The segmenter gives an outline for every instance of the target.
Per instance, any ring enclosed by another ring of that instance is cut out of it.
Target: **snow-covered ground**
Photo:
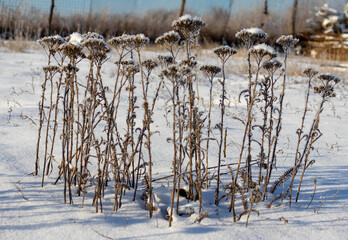
[[[205,190],[203,194],[203,211],[209,211],[209,217],[204,219],[199,223],[194,223],[197,213],[190,216],[175,216],[173,226],[168,229],[168,222],[163,211],[170,204],[169,193],[170,179],[154,182],[155,199],[160,210],[155,213],[153,218],[149,220],[147,211],[142,207],[141,201],[132,201],[132,191],[128,191],[122,207],[118,212],[112,212],[113,200],[111,189],[106,191],[103,204],[104,209],[103,213],[95,213],[95,209],[91,205],[91,195],[87,197],[84,208],[81,208],[81,198],[74,196],[74,204],[64,204],[62,183],[52,184],[57,176],[54,172],[46,181],[45,187],[41,188],[41,177],[29,175],[34,171],[35,149],[37,134],[38,108],[43,77],[42,68],[47,62],[46,55],[41,51],[32,50],[25,53],[13,53],[1,48],[0,53],[0,182],[0,239],[202,239],[347,239],[348,233],[348,126],[348,98],[347,85],[348,70],[345,66],[331,67],[343,81],[336,88],[337,97],[332,99],[325,105],[320,124],[320,129],[324,135],[316,145],[310,158],[316,160],[315,164],[307,170],[299,202],[289,207],[285,199],[282,205],[277,202],[270,209],[266,208],[268,201],[262,202],[254,206],[260,213],[260,217],[252,212],[247,229],[245,225],[245,216],[236,224],[227,209],[229,202],[223,200],[217,208],[214,204],[214,188]],[[285,113],[280,148],[283,152],[278,161],[277,169],[273,177],[273,181],[292,166],[296,137],[295,132],[299,125],[303,107],[305,83],[304,78],[296,75],[289,79],[285,100]],[[242,127],[241,123],[231,117],[243,113],[245,106],[237,101],[239,92],[246,86],[246,77],[240,74],[229,74],[227,84],[227,93],[230,101],[227,111],[226,124],[229,130],[228,148],[229,161],[236,162]],[[157,105],[158,113],[154,118],[154,131],[160,131],[153,138],[154,179],[170,174],[171,160],[171,145],[165,139],[171,135],[171,128],[166,126],[163,108],[166,93],[163,89],[161,98]],[[310,63],[321,72],[326,72],[328,68],[324,61],[320,64],[313,60],[297,58],[290,63],[300,70]],[[200,82],[199,94],[206,107],[208,98],[208,82]],[[103,71],[104,78],[111,82],[115,71],[112,63],[107,63]],[[218,116],[218,100],[220,87],[215,83],[214,93],[215,99],[215,110]],[[245,58],[238,58],[231,61],[230,68],[237,67],[242,68],[240,62]],[[312,203],[307,208],[312,196],[314,187],[313,178],[317,178],[317,189]],[[183,206],[197,210],[197,202],[186,203],[182,198]],[[216,59],[202,57],[199,61],[215,63]],[[82,64],[80,72],[82,77],[88,71],[87,66]],[[313,103],[310,107],[312,115],[317,109]],[[153,57],[157,54],[150,52],[146,55]]]

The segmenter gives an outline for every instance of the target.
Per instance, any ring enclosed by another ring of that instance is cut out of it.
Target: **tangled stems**
[[[254,56],[257,64],[257,68],[254,83],[253,82],[252,96],[251,100],[248,104],[248,108],[247,117],[245,125],[244,135],[243,136],[241,149],[239,157],[237,169],[235,179],[235,184],[238,184],[237,183],[239,172],[241,161],[243,154],[244,148],[245,146],[246,136],[250,134],[252,121],[252,109],[255,103],[255,100],[257,96],[256,92],[256,88],[258,84],[259,73],[261,68],[261,63],[264,57],[268,56],[268,57],[272,58],[276,56],[276,52],[270,47],[263,44],[259,45],[257,45],[250,49],[248,52]],[[250,165],[251,157],[248,150],[248,156],[247,161],[249,161],[249,165],[248,163],[247,168],[248,170],[251,166]],[[251,178],[248,174],[247,179],[247,184],[248,190],[251,182]],[[251,174],[251,170],[247,171]]]
[[[262,196],[258,186],[262,184],[262,167],[266,166],[265,185],[269,183],[271,168],[276,162],[272,157],[276,150],[274,143],[275,138],[280,136],[281,125],[274,127],[277,98],[275,82],[283,76],[283,72],[276,78],[275,73],[281,66],[280,62],[274,58],[276,54],[272,48],[264,44],[259,44],[267,35],[260,29],[241,30],[238,35],[248,46],[248,87],[240,96],[244,93],[247,104],[242,143],[237,163],[227,164],[230,169],[231,183],[224,185],[222,168],[228,139],[225,129],[226,119],[226,61],[237,51],[227,46],[219,47],[213,51],[221,60],[221,68],[205,64],[200,69],[209,81],[209,109],[204,113],[200,111],[193,85],[200,75],[195,75],[196,58],[192,54],[192,47],[198,36],[199,31],[205,24],[201,19],[186,16],[173,22],[174,31],[165,34],[155,41],[169,51],[170,56],[159,56],[162,70],[151,106],[148,93],[155,89],[149,86],[154,79],[150,74],[157,64],[151,60],[142,61],[142,49],[149,41],[144,35],[123,35],[109,40],[107,45],[100,34],[90,33],[80,37],[74,33],[64,41],[84,49],[73,58],[61,48],[49,51],[50,59],[54,59],[59,55],[67,57],[55,68],[51,64],[45,70],[46,86],[41,97],[51,109],[46,110],[45,103],[41,102],[41,126],[38,134],[40,139],[41,131],[46,130],[45,156],[43,174],[47,174],[54,163],[53,145],[57,146],[56,135],[61,136],[58,179],[64,180],[64,201],[72,203],[73,187],[78,186],[78,194],[83,194],[82,207],[88,188],[94,186],[93,204],[97,213],[103,210],[104,193],[109,183],[114,191],[114,212],[120,208],[127,189],[134,188],[133,201],[140,197],[138,191],[139,179],[144,177],[142,198],[151,218],[157,212],[153,187],[153,161],[151,124],[155,103],[162,85],[167,87],[170,97],[166,103],[171,103],[165,114],[173,114],[167,123],[172,122],[172,135],[169,139],[173,151],[172,166],[173,175],[170,192],[171,205],[167,207],[170,227],[173,223],[176,196],[176,212],[179,213],[179,196],[199,202],[199,213],[203,207],[202,191],[204,184],[207,189],[212,178],[217,179],[214,200],[217,206],[221,199],[231,197],[229,208],[235,221],[246,215],[248,219],[255,206]],[[300,180],[300,186],[306,169],[313,163],[308,159],[312,146],[321,135],[318,127],[320,114],[327,98],[334,96],[332,80],[335,84],[339,80],[325,73],[319,77],[323,84],[315,88],[315,92],[321,94],[323,100],[308,135],[303,134],[304,124],[309,98],[310,78],[306,95],[306,105],[298,135],[294,165],[282,179],[283,183],[292,177],[291,187],[281,197],[286,196],[292,187],[298,169],[303,165],[303,170]],[[213,149],[218,156],[218,164],[215,168],[209,165],[211,150],[213,95],[213,79],[222,71],[219,81],[221,85],[219,112],[217,116],[220,120],[216,127],[218,132],[217,147]],[[102,64],[110,58],[107,54],[110,50],[109,45],[118,52],[116,78],[109,89],[102,81]],[[88,53],[90,68],[85,84],[77,74],[77,63],[82,57],[83,53]],[[258,161],[260,169],[252,175],[251,168],[251,155],[259,150]],[[258,113],[255,108],[261,99],[260,111],[263,116],[260,125],[253,125]],[[235,210],[237,203],[236,196],[240,196],[244,210],[238,217]],[[118,126],[122,103],[127,114],[125,122]],[[138,92],[142,98],[143,111],[137,111],[135,104]],[[284,36],[280,42],[287,50],[294,41]],[[135,115],[142,112],[142,127],[135,126]],[[261,139],[253,138],[254,127],[261,127]],[[280,105],[284,102],[285,75],[281,89],[282,95]],[[260,149],[251,149],[254,145],[253,141],[260,143]],[[177,51],[182,46],[186,52],[179,56]],[[260,77],[262,67],[267,71],[264,78]],[[180,187],[184,180],[188,187],[188,191]],[[141,91],[134,91],[138,80]],[[216,169],[216,173],[209,176],[209,169]],[[245,167],[241,165],[243,157],[247,157]],[[255,61],[256,71],[252,71],[252,60]],[[166,77],[171,82],[167,85],[163,82]],[[252,181],[258,174],[258,184]],[[305,140],[303,152],[299,149]],[[233,164],[237,165],[236,170],[229,167]],[[180,37],[184,40],[177,46]],[[49,88],[55,87],[54,91],[49,92]],[[268,187],[265,186],[264,193],[264,198]],[[137,62],[133,62],[133,52]],[[38,167],[38,154],[35,162]],[[221,191],[230,191],[223,195]],[[177,59],[182,60],[177,65]],[[50,138],[52,145],[48,144]]]
[[[42,85],[42,91],[41,100],[39,104],[39,124],[36,151],[35,168],[34,175],[38,175],[39,165],[39,152],[40,148],[41,132],[44,120],[44,110],[45,98],[46,86],[50,76],[53,78],[52,71],[52,69],[46,69],[45,72],[45,76],[44,81]],[[65,42],[65,39],[58,35],[55,36],[45,37],[37,41],[42,46],[46,53],[48,57],[48,66],[52,65],[51,64],[51,58],[55,58],[55,54],[56,54],[59,46]],[[46,162],[46,154],[44,157]],[[53,89],[50,90],[53,91]],[[52,83],[51,86],[52,88]]]
[[[322,85],[314,88],[314,92],[318,94],[322,97],[320,105],[312,124],[305,147],[303,154],[299,160],[299,164],[301,164],[304,158],[303,168],[297,192],[296,199],[296,203],[299,197],[301,186],[305,171],[311,163],[312,161],[308,162],[309,160],[309,155],[312,148],[313,143],[317,141],[322,135],[319,129],[319,125],[320,115],[323,111],[323,107],[325,102],[330,98],[336,96],[334,92],[334,86],[339,83],[341,79],[330,74],[326,73],[327,74],[322,74],[317,77],[321,80]]]
[[[215,205],[219,205],[219,194],[220,176],[221,160],[222,150],[223,140],[224,138],[223,133],[224,127],[225,101],[226,97],[225,96],[226,91],[225,90],[225,64],[229,58],[233,55],[237,53],[237,50],[234,49],[228,46],[222,46],[215,49],[214,48],[214,53],[220,58],[222,67],[221,66],[222,75],[222,79],[220,82],[222,86],[222,90],[220,102],[221,111],[219,128],[220,132],[220,139],[219,143],[218,160],[217,179],[217,183],[215,193]]]
[[[149,173],[148,171],[149,181],[148,191],[149,202],[148,200],[150,218],[152,218],[153,210],[153,205],[152,182],[152,165],[151,142],[151,127],[150,129],[151,123],[151,113],[149,107],[147,96],[148,88],[148,77],[146,83],[144,77],[143,65],[141,61],[141,48],[145,46],[149,41],[149,39],[144,36],[139,37],[134,40],[136,46],[135,50],[137,53],[140,72],[141,81],[143,96],[144,118],[145,128],[147,131],[147,140],[146,145],[145,145],[148,151]],[[153,64],[149,63],[147,65],[148,75],[150,75],[150,71],[156,66],[152,63]]]
[[[205,157],[206,155],[206,165],[205,167],[207,172],[206,175],[205,182],[206,180],[206,186],[204,187],[208,188],[208,172],[209,164],[208,166],[209,160],[208,162],[209,154],[209,146],[211,130],[211,111],[213,98],[212,100],[213,80],[213,79],[220,71],[221,73],[221,68],[215,66],[209,65],[202,65],[200,69],[206,76],[207,77],[210,84],[209,95],[209,105],[208,114],[207,135],[207,139]]]
[[[311,87],[311,83],[314,76],[319,72],[311,68],[308,68],[303,72],[307,75],[308,79],[308,83],[306,95],[305,100],[305,105],[304,110],[301,121],[301,125],[299,129],[297,131],[298,138],[297,143],[295,154],[294,166],[293,167],[292,178],[289,187],[290,191],[289,196],[289,205],[291,205],[292,195],[293,184],[295,177],[298,168],[297,167],[299,163],[298,158],[300,144],[302,139],[304,138],[303,133],[304,124],[308,109],[309,95]]]
[[[180,75],[179,75],[177,66],[174,65],[163,71],[164,75],[169,79],[172,84],[172,90],[171,94],[172,108],[173,113],[172,117],[173,121],[172,131],[173,153],[173,159],[172,163],[173,167],[173,183],[171,197],[171,203],[169,215],[169,228],[171,225],[172,220],[174,205],[174,201],[176,186],[178,179],[178,171],[177,156],[176,129],[177,122],[176,113],[176,109],[177,103],[175,100],[176,95],[177,97],[178,86],[177,82]]]
[[[282,85],[282,89],[279,100],[279,108],[278,115],[279,113],[277,125],[275,129],[276,133],[275,134],[275,142],[274,142],[272,154],[271,161],[269,168],[268,176],[266,176],[265,183],[265,190],[271,177],[273,166],[275,165],[276,159],[277,146],[279,137],[282,127],[282,120],[283,104],[285,92],[287,75],[287,60],[290,48],[292,48],[298,41],[299,40],[295,38],[294,39],[292,35],[285,36],[283,35],[276,40],[277,43],[281,45],[284,51],[285,56],[284,57],[284,67],[285,71],[284,73]]]
[[[273,104],[275,99],[274,94],[274,86],[277,80],[274,75],[275,73],[282,65],[276,58],[273,58],[264,62],[262,66],[268,73],[268,75],[264,77],[263,81],[259,84],[261,85],[260,93],[263,97],[264,105],[263,110],[261,107],[261,111],[263,114],[263,125],[259,126],[262,132],[260,148],[259,165],[259,176],[258,185],[260,186],[262,179],[262,169],[265,165],[264,160],[266,156],[265,151],[265,139],[267,136],[268,140],[268,156],[271,148],[272,133],[273,125]],[[269,163],[269,159],[267,156],[267,162],[266,167]],[[270,112],[269,116],[268,118],[268,112]]]
[[[251,53],[250,49],[256,44],[263,41],[267,38],[267,34],[262,30],[258,28],[247,28],[249,29],[244,29],[236,33],[236,37],[242,40],[246,46],[248,51],[247,53],[248,71],[248,97],[247,108],[248,114],[246,128],[247,133],[248,137],[248,151],[246,164],[247,170],[247,184],[249,189],[249,179],[251,182],[251,143],[252,139],[251,132],[252,128],[251,123],[248,122],[252,120],[249,115],[249,111],[251,115],[252,102],[254,101],[253,97],[252,88],[252,78],[251,57]],[[240,163],[245,146],[245,135],[242,142],[242,147],[238,163],[237,172],[235,179],[237,182]]]

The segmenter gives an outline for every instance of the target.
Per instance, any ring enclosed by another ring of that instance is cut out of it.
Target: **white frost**
[[[252,47],[249,51],[253,52],[254,51],[261,53],[262,52],[264,54],[268,54],[272,56],[277,54],[277,53],[272,47],[268,45],[263,43],[264,44],[258,44]]]
[[[79,33],[77,32],[75,32],[71,34],[70,37],[70,38],[69,42],[74,45],[79,46],[81,46],[81,42],[84,40],[83,36]]]

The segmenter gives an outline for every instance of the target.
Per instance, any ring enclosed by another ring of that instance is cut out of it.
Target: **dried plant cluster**
[[[167,92],[163,98],[167,97],[165,107],[167,121],[172,131],[167,140],[172,146],[171,205],[166,209],[171,227],[174,211],[178,214],[182,198],[199,202],[199,214],[203,214],[202,189],[215,188],[215,202],[217,206],[222,199],[230,199],[229,209],[232,213],[234,221],[239,221],[243,215],[247,216],[246,226],[251,212],[258,212],[255,207],[259,201],[269,201],[269,206],[278,199],[288,198],[290,205],[294,186],[298,185],[296,200],[298,200],[305,170],[315,162],[309,159],[313,145],[323,135],[319,129],[319,120],[326,100],[335,96],[334,87],[341,80],[330,74],[320,74],[312,68],[307,68],[304,72],[308,79],[303,116],[297,133],[298,137],[293,167],[287,171],[270,187],[272,172],[277,165],[278,141],[281,137],[283,111],[287,80],[287,60],[289,52],[298,40],[290,36],[282,36],[276,41],[284,50],[284,58],[282,62],[276,58],[278,54],[272,47],[263,43],[268,35],[259,28],[243,29],[235,35],[245,43],[247,49],[248,77],[248,87],[239,94],[239,101],[246,101],[245,118],[238,119],[244,124],[239,153],[229,151],[227,142],[230,141],[225,123],[226,99],[226,63],[238,50],[228,46],[222,46],[213,50],[220,62],[220,66],[198,64],[191,50],[196,46],[200,31],[206,24],[201,18],[184,15],[172,23],[173,30],[160,36],[154,41],[167,51],[169,55],[160,55],[157,60],[143,59],[142,50],[150,41],[142,34],[114,37],[107,41],[98,33],[89,33],[82,35],[75,33],[66,38],[55,36],[42,38],[38,41],[48,54],[48,65],[43,68],[45,75],[39,107],[39,124],[34,175],[39,175],[40,165],[42,172],[42,187],[46,177],[56,168],[59,173],[55,182],[63,181],[64,202],[73,203],[73,189],[77,188],[77,194],[82,196],[82,206],[88,190],[94,192],[93,202],[96,212],[103,211],[104,192],[109,186],[114,192],[114,211],[120,209],[125,192],[132,189],[134,195],[133,200],[137,199],[138,187],[142,184],[142,198],[151,218],[158,209],[154,201],[153,182],[153,151],[151,139],[154,133],[151,129],[156,104],[162,89]],[[102,69],[111,51],[116,51],[118,59],[115,63],[116,73],[113,87],[106,86],[102,74]],[[199,102],[194,84],[198,84],[200,79],[209,81],[209,110],[205,112]],[[312,90],[322,98],[309,130],[305,128],[310,98]],[[213,87],[220,92],[219,121],[212,118],[213,102]],[[80,61],[89,61],[89,71],[84,81],[78,80]],[[230,182],[222,177],[222,168],[228,170]],[[120,116],[120,105],[127,111],[125,121]],[[276,195],[276,189],[283,184],[283,193]],[[211,166],[212,155],[216,157],[217,166]],[[320,83],[312,89],[317,74]],[[238,161],[229,163],[226,158],[234,158]],[[135,110],[141,106],[142,114]],[[300,171],[299,181],[294,181]],[[284,184],[290,182],[284,190]],[[127,97],[127,101],[120,100]]]

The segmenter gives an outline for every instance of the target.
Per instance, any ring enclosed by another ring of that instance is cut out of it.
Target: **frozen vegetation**
[[[292,49],[298,40],[290,36],[280,36],[273,47],[263,44],[268,35],[259,28],[244,29],[235,34],[244,44],[247,51],[223,45],[212,50],[199,49],[197,42],[200,31],[206,24],[203,19],[186,15],[173,22],[173,30],[157,38],[158,51],[145,50],[150,40],[142,34],[118,36],[107,40],[97,33],[73,33],[67,39],[56,35],[38,40],[43,50],[32,50],[25,53],[12,53],[3,48],[0,55],[1,107],[0,222],[0,239],[177,239],[181,238],[206,239],[220,238],[239,239],[344,239],[348,233],[347,186],[347,119],[347,68],[344,64],[328,62],[318,63],[292,55]]]

